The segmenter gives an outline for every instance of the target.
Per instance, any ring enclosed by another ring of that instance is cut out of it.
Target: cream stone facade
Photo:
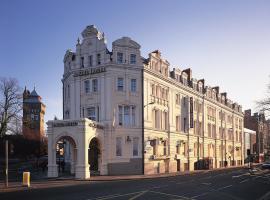
[[[242,164],[243,156],[242,136],[243,132],[243,115],[241,106],[228,99],[226,93],[220,93],[219,88],[206,86],[204,80],[197,80],[193,78],[191,69],[182,70],[174,68],[171,72],[169,62],[161,57],[161,53],[157,51],[150,53],[147,59],[143,58],[140,53],[140,44],[127,37],[122,37],[112,43],[112,51],[108,50],[104,34],[99,31],[93,25],[86,27],[82,34],[82,42],[78,39],[75,52],[68,50],[64,58],[63,93],[63,120],[48,121],[49,153],[49,163],[48,176],[57,176],[57,163],[55,155],[57,147],[57,142],[64,138],[66,146],[65,155],[66,161],[70,163],[70,170],[78,178],[89,178],[91,173],[95,171],[102,175],[141,174],[149,174],[171,172],[209,168],[214,168]]]

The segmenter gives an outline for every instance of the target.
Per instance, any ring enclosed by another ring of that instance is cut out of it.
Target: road
[[[37,188],[26,190],[0,193],[0,200],[21,199],[26,199],[28,200],[35,199],[80,200],[116,200],[127,199],[131,200],[154,199],[176,199],[217,200],[253,200],[257,199],[264,200],[270,200],[270,170],[255,171],[255,174],[250,174],[247,169],[241,168],[237,169],[229,169],[217,171],[208,171],[200,173],[189,174],[185,175],[151,179],[112,181],[88,181],[77,181],[73,180],[67,181],[53,181],[49,183],[52,186],[48,188]]]

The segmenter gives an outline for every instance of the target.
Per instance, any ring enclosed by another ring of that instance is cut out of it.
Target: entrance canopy
[[[90,175],[88,157],[88,150],[90,141],[94,138],[98,139],[102,146],[104,139],[104,126],[101,124],[85,118],[77,120],[51,120],[47,122],[48,128],[47,132],[48,138],[48,177],[58,177],[58,166],[56,162],[56,158],[57,142],[63,138],[68,138],[71,142],[72,148],[72,165],[74,169],[75,177],[79,179],[89,179]]]

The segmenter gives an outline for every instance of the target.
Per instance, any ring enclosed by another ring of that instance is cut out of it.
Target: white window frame
[[[115,152],[117,157],[121,157],[122,155],[122,137],[116,137],[116,151]]]
[[[136,64],[136,56],[137,58],[136,54],[130,54],[130,64]]]
[[[98,79],[96,78],[94,79],[92,79],[92,92],[98,92]]]
[[[137,90],[137,79],[131,79],[130,82],[130,88],[131,92],[136,92]],[[135,84],[135,85],[134,86],[134,84]]]
[[[118,77],[117,80],[117,91],[122,92],[124,91],[124,78],[122,77]],[[122,80],[122,84],[122,85],[118,83],[121,83],[121,82],[118,81]],[[123,89],[120,89],[121,88]]]
[[[123,62],[124,60],[124,53],[121,52],[117,52],[117,63],[120,64],[125,63]]]
[[[139,137],[134,137],[133,140],[133,146],[132,144],[133,148],[133,151],[132,152],[134,157],[140,156],[139,155]]]
[[[90,87],[91,89],[90,84],[90,80],[85,80],[84,83],[84,90],[85,94],[89,94],[90,92]]]
[[[119,105],[118,108],[118,125],[121,126],[128,127],[126,126],[132,127],[136,126],[136,106],[132,105]]]

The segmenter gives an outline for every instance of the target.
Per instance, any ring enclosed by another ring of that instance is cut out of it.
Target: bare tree
[[[270,82],[267,87],[267,92],[265,98],[262,99],[256,102],[258,110],[263,111],[268,117],[270,113]]]
[[[20,126],[21,117],[22,103],[22,93],[17,80],[13,78],[0,78],[0,138],[4,137],[7,133],[14,133],[18,131],[18,125]]]

